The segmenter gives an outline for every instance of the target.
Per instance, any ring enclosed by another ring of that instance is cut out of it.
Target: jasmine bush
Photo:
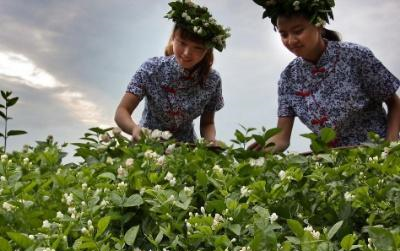
[[[138,143],[132,144],[115,129],[92,128],[84,135],[82,143],[76,143],[76,155],[83,160],[79,163],[62,164],[64,145],[58,145],[51,137],[34,147],[28,146],[21,151],[0,155],[0,250],[197,250],[308,250],[312,251],[335,250],[398,250],[400,246],[400,145],[396,143],[389,144],[376,139],[376,143],[353,149],[327,150],[311,155],[288,154],[274,155],[250,152],[245,149],[246,143],[252,138],[237,130],[235,142],[240,143],[218,152],[213,151],[204,143],[200,142],[194,145],[179,144],[169,139],[169,133],[156,131],[150,132]],[[261,142],[273,134],[273,130],[255,138]]]

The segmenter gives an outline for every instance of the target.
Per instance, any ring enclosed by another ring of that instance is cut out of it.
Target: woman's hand
[[[132,142],[138,142],[141,138],[142,128],[138,125],[134,125],[132,131],[131,136],[132,134]]]

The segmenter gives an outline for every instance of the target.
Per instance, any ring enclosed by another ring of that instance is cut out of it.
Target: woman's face
[[[204,57],[208,50],[203,43],[196,42],[186,39],[181,36],[181,32],[178,28],[174,34],[172,42],[173,44],[173,51],[176,58],[179,64],[184,68],[190,70],[198,64]]]
[[[282,42],[287,49],[297,56],[305,59],[312,62],[316,62],[322,54],[324,50],[325,46],[324,42],[321,35],[321,28],[317,27],[309,22],[305,17],[299,15],[297,16],[292,16],[288,17],[282,16],[278,17],[277,22],[277,27],[281,37]]]

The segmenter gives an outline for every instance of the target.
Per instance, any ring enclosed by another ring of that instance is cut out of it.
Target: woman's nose
[[[186,56],[190,56],[190,54],[191,52],[189,47],[185,47],[183,50],[183,55]]]

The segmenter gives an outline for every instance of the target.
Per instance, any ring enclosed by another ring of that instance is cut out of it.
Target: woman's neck
[[[327,46],[327,42],[323,39],[321,38],[315,49],[313,54],[306,58],[303,58],[307,61],[314,64],[317,64],[325,50]]]

